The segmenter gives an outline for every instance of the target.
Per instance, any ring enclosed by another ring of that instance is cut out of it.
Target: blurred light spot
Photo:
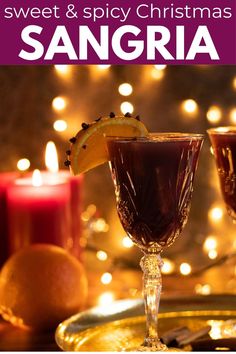
[[[175,267],[174,263],[170,260],[166,258],[163,258],[163,261],[164,263],[161,269],[161,272],[164,274],[169,274],[173,273]]]
[[[83,248],[85,248],[87,245],[87,237],[81,235],[79,241],[79,245]]]
[[[166,69],[167,65],[154,65],[154,68],[157,70],[161,71],[165,69]]]
[[[132,114],[134,110],[134,106],[129,102],[126,101],[122,103],[120,107],[121,111],[123,114],[130,113]]]
[[[206,284],[202,286],[201,294],[204,295],[209,295],[211,292],[211,286],[208,284]]]
[[[161,80],[164,76],[164,70],[157,70],[156,68],[152,68],[151,73],[152,78],[156,80]]]
[[[119,93],[124,96],[128,96],[132,94],[133,90],[133,88],[131,84],[127,83],[124,83],[120,85],[118,89]]]
[[[214,150],[212,146],[210,148],[210,152],[214,157]]]
[[[70,66],[68,65],[54,65],[54,67],[57,73],[63,75],[67,75],[70,71]]]
[[[86,211],[84,211],[83,213],[82,211],[81,217],[82,221],[87,222],[88,222],[90,218],[90,214]]]
[[[214,259],[216,259],[218,255],[218,253],[216,249],[211,249],[208,253],[208,257],[213,260]]]
[[[186,263],[182,263],[180,266],[180,273],[183,275],[188,275],[190,274],[192,269],[190,264]]]
[[[55,130],[59,132],[62,132],[66,130],[68,126],[65,120],[56,120],[53,125],[54,129]]]
[[[101,261],[106,261],[108,257],[106,252],[101,250],[99,250],[96,254],[97,259]]]
[[[200,284],[196,284],[195,288],[195,292],[198,294],[201,294],[202,285]]]
[[[17,167],[19,171],[24,171],[28,170],[30,166],[30,161],[26,158],[22,158],[24,159],[20,159],[17,163]]]
[[[101,306],[106,306],[111,304],[114,300],[114,293],[112,292],[105,292],[101,294],[98,298],[98,304]]]
[[[81,215],[82,220],[85,222],[89,221],[95,214],[97,209],[95,205],[94,204],[90,204],[87,208]]]
[[[122,243],[125,248],[132,248],[134,245],[131,239],[127,236],[126,236],[122,239]]]
[[[55,97],[52,102],[52,107],[53,105],[54,110],[59,111],[60,111],[64,110],[66,106],[66,102],[65,98],[64,98],[60,96],[56,97]]]
[[[236,124],[236,108],[232,108],[234,109],[231,109],[229,115],[230,121],[232,124]]]
[[[196,101],[192,99],[186,99],[188,100],[184,100],[181,105],[184,112],[189,114],[193,114],[197,112],[198,108],[198,105]]]
[[[234,77],[232,84],[233,84],[233,87],[236,91],[236,77]]]
[[[112,274],[108,272],[104,273],[101,277],[101,280],[102,284],[106,285],[110,283],[111,283],[112,279]]]
[[[221,109],[217,106],[211,106],[208,110],[206,116],[207,116],[207,120],[211,123],[219,123],[219,121],[220,121],[222,117],[222,113]]]
[[[223,217],[223,209],[220,207],[214,207],[209,210],[208,215],[209,218],[213,223],[221,221]]]
[[[213,236],[208,236],[205,240],[203,245],[203,249],[207,252],[210,252],[208,251],[213,250],[217,248],[218,242],[217,244],[217,239]]]
[[[109,228],[109,226],[103,218],[98,218],[98,219],[92,222],[91,226],[94,232],[98,232],[96,233],[103,232],[108,232]]]
[[[195,292],[198,294],[205,295],[209,295],[211,292],[211,286],[208,284],[203,285],[199,284],[198,283],[195,287]]]
[[[94,215],[96,213],[97,209],[96,205],[92,204],[89,204],[86,210],[90,215]]]
[[[112,65],[97,65],[98,69],[103,70],[109,69],[111,66]]]

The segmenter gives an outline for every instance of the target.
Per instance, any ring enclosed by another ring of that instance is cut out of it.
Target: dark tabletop
[[[60,350],[55,341],[54,336],[54,332],[42,333],[36,333],[32,331],[16,328],[2,320],[0,320],[0,351],[56,351]]]

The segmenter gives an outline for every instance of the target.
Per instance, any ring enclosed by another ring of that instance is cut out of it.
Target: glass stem
[[[140,265],[143,271],[143,293],[145,305],[146,318],[147,324],[146,331],[146,336],[144,342],[142,346],[148,348],[162,351],[167,349],[165,345],[161,343],[158,334],[158,315],[160,298],[162,287],[161,266],[162,268],[163,263],[161,259],[160,253],[145,253],[141,260]]]

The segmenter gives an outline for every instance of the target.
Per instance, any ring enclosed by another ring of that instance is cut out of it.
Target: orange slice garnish
[[[129,137],[138,137],[147,136],[148,132],[144,124],[138,119],[127,116],[115,116],[111,113],[110,117],[103,117],[89,125],[83,123],[82,125],[83,129],[80,130],[75,137],[70,140],[72,142],[71,149],[68,153],[68,161],[66,161],[74,175],[78,175],[106,162],[109,160],[108,153],[106,146],[106,136]]]

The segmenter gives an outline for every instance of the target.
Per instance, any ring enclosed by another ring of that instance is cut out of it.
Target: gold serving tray
[[[60,348],[66,351],[80,351],[87,352],[98,351],[134,351],[142,343],[145,332],[145,316],[141,314],[144,312],[142,300],[125,300],[116,302],[103,308],[98,307],[74,316],[60,324],[56,332],[56,341]],[[196,296],[189,298],[184,297],[178,298],[169,298],[162,301],[161,313],[159,315],[159,329],[160,335],[165,332],[176,327],[183,326],[187,326],[194,331],[199,329],[207,325],[213,325],[212,329],[210,333],[213,339],[222,338],[219,335],[219,327],[229,319],[236,322],[236,297],[228,295],[214,296]],[[216,350],[228,350],[224,343],[223,347],[218,346]],[[185,349],[189,351],[191,349],[188,345]]]

